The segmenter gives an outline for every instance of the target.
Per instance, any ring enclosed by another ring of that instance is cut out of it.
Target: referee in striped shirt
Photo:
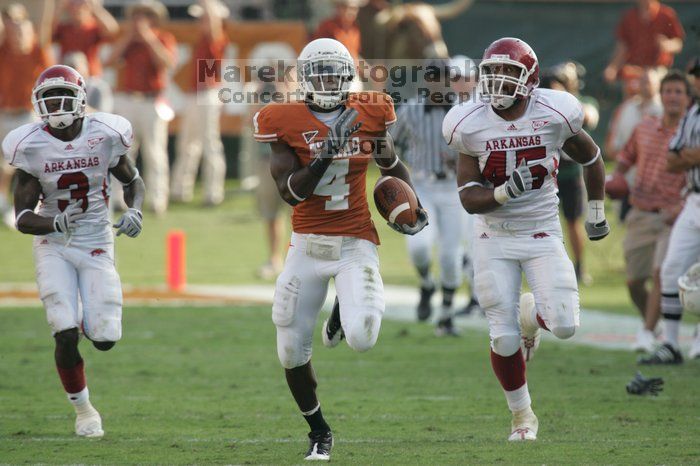
[[[424,65],[424,70],[431,70],[433,76],[439,75],[439,82],[425,82],[417,96],[408,100],[397,110],[397,122],[390,131],[402,160],[410,167],[415,189],[424,207],[431,213],[431,223],[419,233],[406,238],[411,259],[421,279],[419,303],[417,307],[418,321],[428,320],[432,313],[431,298],[436,290],[435,281],[431,273],[432,251],[435,244],[439,247],[440,278],[442,293],[441,313],[436,330],[438,336],[448,335],[457,336],[452,320],[452,307],[455,290],[462,284],[462,270],[465,214],[458,196],[455,172],[457,153],[448,147],[441,135],[442,121],[453,103],[443,103],[445,91],[452,91],[450,102],[456,102],[457,97],[454,92],[467,91],[458,87],[475,83],[475,77],[466,71],[475,68],[468,65],[466,56],[460,60],[431,60]],[[445,77],[454,77],[460,80],[449,87],[445,86]]]
[[[689,69],[689,75],[694,81],[695,101],[681,121],[677,132],[669,144],[669,154],[667,158],[667,170],[673,172],[685,172],[687,179],[687,196],[684,207],[672,228],[668,250],[661,269],[661,309],[664,321],[663,344],[649,357],[639,360],[643,364],[678,364],[683,362],[678,339],[681,319],[683,311],[679,297],[678,279],[696,262],[700,260],[700,58],[694,58]],[[697,331],[689,353],[691,359],[700,358],[700,333]]]

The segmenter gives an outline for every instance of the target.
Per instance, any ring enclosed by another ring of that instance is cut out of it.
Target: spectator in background
[[[63,63],[67,54],[74,52],[81,52],[86,56],[88,63],[88,73],[82,74],[86,79],[90,76],[100,76],[102,72],[102,66],[99,56],[99,48],[101,44],[115,38],[119,31],[118,24],[112,15],[101,5],[99,0],[64,0],[58,13],[63,16],[55,25],[53,32],[53,41],[59,45],[61,57],[60,61]]]
[[[159,28],[160,23],[168,16],[167,9],[162,3],[152,0],[142,0],[127,7],[127,22],[123,34],[114,45],[110,56],[107,61],[106,66],[122,65],[115,101],[115,111],[129,120],[132,124],[134,131],[134,142],[131,147],[130,156],[134,160],[140,146],[145,170],[144,180],[147,187],[146,200],[151,210],[159,216],[167,211],[169,183],[169,169],[167,152],[168,122],[173,116],[162,95],[168,82],[168,71],[172,69],[176,62],[176,40],[173,35]]]
[[[353,58],[357,61],[360,57],[361,43],[360,30],[356,20],[360,7],[364,6],[367,2],[366,0],[332,0],[335,5],[335,15],[332,17],[321,22],[313,35],[312,39],[325,38],[329,38],[334,39],[340,42],[346,47]]]
[[[646,116],[661,117],[663,111],[659,94],[659,74],[655,68],[645,68],[639,78],[638,93],[625,100],[616,110],[611,120],[605,144],[605,154],[613,157],[619,153],[629,139],[634,129]],[[624,196],[620,199],[619,214],[620,221],[624,220],[630,208],[628,197]],[[631,167],[625,175],[628,184],[634,183],[635,167]]]
[[[611,61],[604,71],[604,77],[607,82],[611,83],[620,77],[626,75],[624,67],[642,67],[667,68],[672,65],[674,56],[682,50],[685,33],[674,9],[661,3],[657,0],[637,0],[637,6],[627,10],[618,24],[616,32],[617,41]]]
[[[577,281],[584,284],[591,284],[592,278],[583,270],[584,244],[584,235],[581,220],[584,211],[585,191],[583,180],[583,171],[580,164],[573,161],[567,154],[562,151],[557,176],[558,192],[565,221],[570,245],[574,260],[574,265]],[[578,98],[582,105],[584,114],[583,127],[587,132],[596,129],[599,120],[598,103],[594,98],[580,95],[580,90],[583,86],[582,78],[585,73],[583,66],[574,62],[565,62],[555,66],[545,74],[543,81],[543,87],[569,92]]]
[[[673,70],[661,80],[660,93],[664,113],[661,118],[647,117],[635,128],[630,138],[617,158],[617,165],[614,176],[621,177],[632,167],[636,167],[636,174],[631,185],[630,202],[632,207],[625,221],[626,235],[623,245],[627,274],[627,285],[632,300],[642,316],[645,325],[639,332],[633,347],[636,351],[653,351],[655,340],[654,331],[660,315],[660,268],[667,250],[671,228],[683,205],[681,193],[685,184],[685,173],[671,173],[666,171],[666,156],[670,142],[691,100],[690,84],[682,73]],[[649,279],[653,280],[651,292],[647,292],[646,283]]]
[[[35,118],[31,102],[32,89],[39,74],[52,63],[50,47],[51,29],[54,1],[46,0],[43,5],[42,16],[37,31],[30,20],[26,9],[21,3],[13,3],[1,9],[0,36],[0,141],[11,131],[20,126],[31,122]],[[14,227],[14,216],[9,198],[11,180],[15,170],[3,160],[0,160],[0,224],[5,224],[10,227]]]
[[[217,80],[221,80],[221,64],[228,42],[224,22],[230,13],[227,7],[217,0],[200,0],[198,4],[191,5],[187,11],[199,20],[199,39],[194,48],[190,65],[191,69],[191,84],[186,99],[186,110],[182,116],[177,144],[177,152],[173,170],[171,186],[171,200],[178,202],[190,202],[193,198],[195,181],[199,165],[202,159],[202,184],[204,192],[204,205],[209,206],[219,205],[224,199],[224,184],[226,173],[226,163],[220,129],[220,120],[222,104],[218,97],[218,87]],[[212,74],[205,72],[213,66],[216,71]]]
[[[63,57],[62,64],[72,67],[85,78],[87,94],[87,99],[88,111],[112,113],[114,105],[112,90],[110,85],[99,76],[89,74],[89,61],[84,53],[76,51],[67,54]]]

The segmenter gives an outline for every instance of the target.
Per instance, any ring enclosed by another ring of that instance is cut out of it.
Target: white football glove
[[[516,198],[528,191],[532,190],[533,178],[529,168],[528,169],[526,160],[523,158],[517,168],[512,172],[511,176],[506,183],[506,194],[512,199]]]
[[[120,235],[123,233],[132,238],[137,237],[140,233],[142,229],[142,212],[135,208],[129,208],[122,216],[119,221],[115,224],[113,226],[118,229],[116,236]]]
[[[422,230],[428,223],[428,216],[426,211],[421,208],[417,208],[417,220],[414,226],[404,224],[400,224],[387,222],[390,227],[396,231],[403,234],[410,235],[414,235]]]
[[[588,211],[585,225],[585,229],[590,240],[595,241],[605,238],[610,232],[610,227],[605,217],[604,208],[604,201],[600,200],[590,200],[588,203]]]
[[[62,233],[68,236],[77,225],[77,221],[85,217],[86,213],[82,209],[82,202],[69,204],[64,211],[54,217],[53,226],[55,231]]]
[[[354,123],[358,116],[358,111],[353,108],[345,110],[329,128],[327,139],[327,148],[330,156],[334,156],[343,150],[354,133],[361,127],[362,123],[360,122]]]

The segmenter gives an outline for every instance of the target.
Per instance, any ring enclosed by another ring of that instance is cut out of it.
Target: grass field
[[[344,345],[330,351],[322,347],[317,334],[315,360],[324,412],[336,435],[333,463],[344,464],[688,464],[700,462],[700,445],[697,440],[700,405],[697,386],[700,366],[696,361],[677,368],[655,368],[646,373],[665,377],[666,388],[658,398],[630,397],[623,388],[635,371],[632,354],[545,342],[528,370],[534,408],[540,419],[539,441],[532,445],[506,443],[510,420],[503,396],[489,365],[486,333],[473,332],[460,339],[435,339],[429,326],[385,321],[377,347],[359,356]],[[121,464],[299,464],[306,447],[306,427],[289,394],[274,350],[274,330],[267,307],[230,308],[126,308],[123,340],[109,353],[100,353],[82,342],[92,400],[103,416],[106,435],[102,440],[77,439],[72,433],[73,413],[63,394],[52,361],[52,346],[41,309],[0,309],[0,463]]]

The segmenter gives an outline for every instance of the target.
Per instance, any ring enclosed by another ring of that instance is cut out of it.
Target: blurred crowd
[[[35,119],[30,98],[34,81],[42,69],[55,62],[71,65],[87,78],[89,109],[117,113],[132,121],[135,139],[130,156],[140,158],[147,189],[147,207],[157,215],[165,215],[169,202],[188,203],[194,199],[195,180],[200,173],[204,206],[217,206],[225,197],[226,158],[220,128],[222,109],[215,77],[197,80],[197,60],[223,58],[236,37],[228,37],[225,23],[232,18],[231,2],[199,0],[185,7],[189,19],[197,22],[197,37],[186,64],[190,77],[174,143],[172,167],[168,155],[168,126],[176,115],[164,95],[178,63],[178,45],[174,36],[163,27],[169,16],[169,8],[157,0],[138,0],[108,11],[99,0],[47,0],[40,3],[42,11],[32,17],[22,2],[3,2],[0,29],[0,140],[12,129]],[[610,196],[619,201],[619,217],[628,225],[624,247],[630,295],[646,322],[639,344],[643,345],[653,334],[658,316],[658,267],[663,256],[663,242],[682,204],[682,174],[667,174],[662,162],[667,144],[695,91],[688,80],[699,80],[700,66],[697,60],[688,65],[673,62],[684,46],[685,32],[674,9],[656,0],[639,0],[621,15],[615,32],[616,44],[602,76],[586,76],[585,64],[567,60],[542,71],[541,86],[565,90],[579,97],[585,111],[585,129],[594,131],[600,120],[598,102],[586,94],[585,80],[600,80],[622,89],[622,100],[614,112],[604,143],[604,156],[617,164],[608,184]],[[449,59],[450,55],[442,35],[441,21],[467,13],[474,0],[457,0],[438,5],[380,0],[332,0],[284,1],[250,0],[237,2],[236,19],[287,19],[306,15],[309,38],[330,37],[342,42],[356,59]],[[282,266],[285,209],[267,172],[268,148],[252,143],[248,122],[259,107],[249,106],[242,119],[240,154],[227,157],[251,166],[237,170],[246,180],[245,187],[256,188],[259,213],[266,223],[270,256],[259,272],[262,277],[273,278]],[[581,221],[585,196],[580,166],[563,154],[558,176],[563,217],[578,278],[584,284],[592,281],[583,264],[584,244]],[[10,191],[12,170],[0,161],[0,212],[12,226]],[[294,59],[295,51],[278,43],[257,49],[255,59]],[[275,85],[253,82],[246,85],[260,93]],[[648,190],[664,193],[650,200]],[[471,69],[465,73],[472,82],[477,78]],[[113,70],[108,80],[106,70]]]

